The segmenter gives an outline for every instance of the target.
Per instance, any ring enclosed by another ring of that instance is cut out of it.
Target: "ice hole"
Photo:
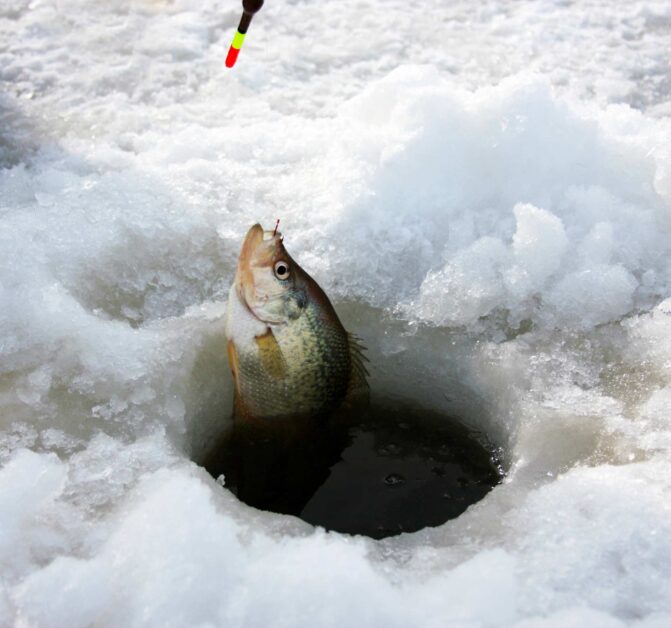
[[[366,341],[370,363],[371,401],[369,407],[312,421],[286,420],[253,424],[230,422],[231,391],[202,406],[192,440],[191,457],[240,500],[261,510],[294,515],[312,524],[340,532],[379,538],[439,525],[458,516],[500,482],[510,463],[508,455],[515,437],[515,422],[509,417],[497,415],[504,410],[502,389],[492,384],[488,389],[477,383],[483,369],[473,361],[474,344],[462,331],[416,326],[361,303],[341,302],[335,304],[346,327],[357,331]],[[220,350],[223,342],[213,342],[207,358],[203,357],[204,371],[218,373],[209,383],[219,389],[225,369]]]
[[[207,471],[246,504],[262,510],[296,516],[313,525],[348,534],[359,534],[377,539],[439,525],[460,515],[472,504],[483,498],[503,477],[502,453],[481,431],[469,428],[460,419],[427,410],[411,400],[374,398],[367,408],[347,415],[306,420],[280,419],[261,422],[237,422],[204,460]]]

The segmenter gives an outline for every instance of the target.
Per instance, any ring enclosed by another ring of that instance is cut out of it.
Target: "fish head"
[[[257,319],[270,325],[286,323],[299,317],[305,303],[305,297],[303,272],[286,251],[281,233],[277,231],[266,231],[257,223],[249,229],[243,243],[239,258],[235,280],[235,286],[240,300]]]

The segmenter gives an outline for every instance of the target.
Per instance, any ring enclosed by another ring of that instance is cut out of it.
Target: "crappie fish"
[[[282,235],[278,231],[264,231],[260,224],[256,224],[249,229],[242,246],[234,282],[230,290],[226,322],[229,362],[235,384],[235,415],[240,418],[263,419],[274,417],[323,414],[334,410],[346,401],[351,402],[367,397],[365,358],[358,340],[344,329],[329,299],[317,283],[293,260],[284,247]]]

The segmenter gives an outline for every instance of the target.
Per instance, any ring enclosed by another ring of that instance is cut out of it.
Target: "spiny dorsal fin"
[[[348,333],[348,337],[351,366],[350,380],[348,390],[346,397],[347,401],[358,401],[362,399],[367,399],[369,394],[369,386],[367,380],[369,374],[365,364],[370,360],[363,354],[366,349],[361,339],[352,333]]]

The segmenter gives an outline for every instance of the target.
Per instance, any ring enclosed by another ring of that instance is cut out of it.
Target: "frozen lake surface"
[[[268,1],[253,23],[234,71],[223,63],[240,14],[239,0],[111,1],[2,0],[0,15],[0,625],[39,626],[521,626],[663,627],[671,624],[671,7],[668,2],[554,1]],[[325,532],[295,518],[258,511],[240,503],[194,462],[221,432],[232,400],[222,319],[242,234],[257,220],[269,226],[280,216],[288,250],[331,296],[347,327],[366,339],[375,392],[419,400],[433,411],[469,418],[505,451],[506,480],[458,518],[441,526],[380,541]]]

